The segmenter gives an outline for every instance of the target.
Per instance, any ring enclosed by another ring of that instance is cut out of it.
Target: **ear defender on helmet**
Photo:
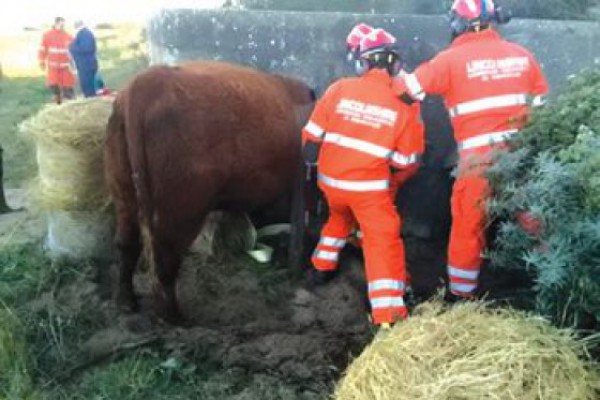
[[[502,7],[496,7],[494,15],[494,19],[496,23],[502,25],[506,24],[510,22],[513,16],[512,11],[510,10],[506,10]]]
[[[388,73],[393,77],[399,74],[402,69],[403,65],[403,64],[399,56],[396,52],[391,52],[387,54]]]
[[[368,72],[370,68],[370,64],[368,60],[363,58],[361,58],[356,60],[354,65],[355,71],[355,72],[358,76],[362,76]]]
[[[454,37],[458,36],[464,33],[468,30],[470,26],[468,21],[463,18],[454,11],[450,11],[450,29],[453,36]]]

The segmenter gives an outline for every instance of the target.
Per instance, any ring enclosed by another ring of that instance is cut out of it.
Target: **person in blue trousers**
[[[96,96],[95,79],[98,69],[98,63],[96,55],[96,40],[94,35],[91,30],[86,27],[82,21],[76,21],[75,26],[77,32],[72,42],[69,47],[70,52],[76,66],[78,74],[81,90],[85,97],[91,97]]]

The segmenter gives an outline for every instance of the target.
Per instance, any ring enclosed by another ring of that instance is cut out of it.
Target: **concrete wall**
[[[338,13],[257,12],[225,10],[163,10],[151,19],[148,29],[151,62],[173,64],[183,60],[202,59],[215,59],[250,65],[261,69],[295,76],[304,80],[320,93],[336,78],[353,73],[351,67],[345,60],[345,37],[355,23],[364,22],[387,29],[398,37],[409,71],[448,45],[449,33],[446,18],[438,16],[386,15],[362,15]],[[416,236],[427,237],[445,235],[449,221],[448,199],[450,194],[449,168],[455,160],[455,147],[447,114],[440,99],[428,97],[423,108],[423,116],[427,129],[427,143],[426,166],[404,191],[401,203],[406,221],[405,228]],[[524,45],[533,51],[541,63],[555,93],[568,77],[584,68],[600,64],[600,22],[516,20],[501,29],[506,38]]]
[[[337,77],[351,72],[344,62],[344,41],[348,32],[356,22],[361,21],[386,28],[397,36],[402,47],[406,49],[406,57],[409,67],[413,67],[446,46],[449,39],[447,23],[444,17],[436,16],[388,15],[363,15],[334,13],[257,12],[217,10],[164,10],[153,17],[149,24],[150,54],[153,63],[172,63],[182,60],[203,58],[226,60],[301,77],[311,85],[321,89]],[[501,29],[506,38],[522,44],[532,50],[541,62],[553,88],[558,88],[568,75],[578,72],[581,68],[600,64],[600,22],[515,20]]]

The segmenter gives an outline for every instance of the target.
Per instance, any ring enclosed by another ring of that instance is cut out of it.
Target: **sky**
[[[0,24],[0,34],[13,33],[21,30],[26,26],[36,27],[42,24],[49,24],[57,16],[62,16],[66,18],[68,23],[80,19],[91,25],[101,22],[144,21],[155,10],[162,7],[211,8],[220,6],[224,1],[220,0],[0,0],[0,8],[2,12],[2,24]]]

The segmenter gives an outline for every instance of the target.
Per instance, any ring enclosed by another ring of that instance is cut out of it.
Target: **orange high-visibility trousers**
[[[412,166],[396,173],[392,177],[390,181],[390,185],[389,194],[395,207],[397,194],[399,189],[410,179],[416,174],[418,170],[418,166]],[[359,248],[362,248],[362,233],[359,228],[357,224],[354,224],[352,229],[350,231],[350,235],[347,240],[353,245]],[[407,284],[411,283],[410,282],[410,278],[407,274]],[[401,232],[398,234],[401,235]]]
[[[489,183],[481,172],[458,177],[454,185],[451,201],[452,223],[448,254],[448,266],[449,288],[452,293],[464,297],[471,297],[477,289],[482,261],[482,253],[486,245],[485,227],[487,222],[486,203],[490,195]]]
[[[406,274],[404,245],[399,235],[401,227],[401,221],[388,191],[374,192],[350,192],[333,189],[324,189],[329,208],[329,218],[322,230],[320,242],[314,252],[312,260],[315,268],[322,271],[336,270],[340,251],[344,246],[347,238],[354,226],[354,220],[358,221],[363,237],[363,248],[368,286],[368,294],[371,306],[374,324],[391,323],[407,317],[407,311],[403,298],[405,291]]]
[[[74,86],[75,80],[74,76],[70,70],[66,67],[53,67],[49,66],[47,70],[46,80],[47,86],[57,86],[61,88],[71,88]]]

